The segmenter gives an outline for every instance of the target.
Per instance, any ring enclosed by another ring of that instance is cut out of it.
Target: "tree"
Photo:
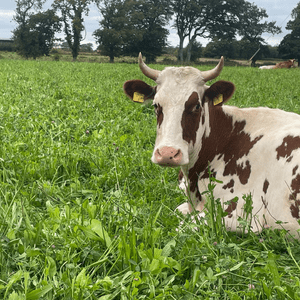
[[[35,48],[35,42],[33,36],[29,37],[28,18],[33,14],[31,9],[41,10],[42,6],[45,2],[45,0],[16,0],[16,8],[15,15],[12,19],[19,25],[13,32],[13,38],[15,43],[16,49],[20,54],[28,58],[32,52]],[[33,47],[30,46],[33,44]]]
[[[99,45],[98,49],[100,50],[102,54],[110,57],[110,62],[113,63],[115,56],[119,56],[122,52],[122,51],[126,38],[130,38],[129,36],[127,37],[128,28],[128,24],[130,17],[130,8],[127,6],[133,1],[115,0],[104,0],[102,6],[98,3],[98,8],[101,13],[103,18],[100,22],[100,28],[94,31],[93,35]]]
[[[19,25],[13,32],[14,36],[14,39],[18,53],[27,58],[30,57],[36,58],[36,57],[49,54],[53,46],[54,38],[55,33],[60,31],[60,20],[58,16],[56,16],[53,10],[48,10],[44,12],[33,13],[29,11],[33,8],[38,9],[42,9],[42,1],[38,2],[29,0],[17,0],[17,6],[15,20]]]
[[[224,56],[224,57],[232,59],[237,57],[238,53],[237,52],[237,40],[229,41],[221,39],[213,39],[212,41],[207,44],[205,48],[204,55],[206,57],[211,57],[220,58],[220,56]]]
[[[190,61],[192,62],[196,62],[197,60],[197,59],[201,58],[202,54],[203,54],[202,47],[201,43],[196,41],[195,40],[192,44],[192,46],[189,44],[184,50],[184,54],[187,54],[188,51],[190,51]]]
[[[280,55],[285,58],[296,58],[298,61],[298,65],[299,67],[300,55],[300,1],[295,8],[292,11],[291,15],[293,19],[288,22],[286,28],[287,30],[291,30],[291,33],[287,34],[283,39],[279,45],[278,50]]]
[[[201,5],[201,1],[179,0],[173,0],[172,3],[172,9],[175,14],[175,22],[172,26],[177,29],[177,33],[179,37],[179,42],[178,59],[183,63],[183,51],[184,41],[188,36],[191,40],[191,34],[194,27],[196,36],[197,32],[202,28],[196,27],[197,20],[201,18],[205,18],[204,12],[202,14],[202,10],[203,5]],[[202,31],[198,34],[201,35],[205,33]]]
[[[85,44],[81,44],[80,47],[80,51],[85,52],[93,52],[93,45],[92,43],[89,43]]]
[[[82,35],[81,33],[84,29],[83,20],[84,22],[83,16],[84,14],[88,15],[89,10],[89,6],[93,0],[54,0],[52,5],[55,10],[59,10],[61,13],[64,26],[64,32],[66,36],[66,40],[72,53],[73,61],[76,61],[79,52],[80,46],[80,42],[82,39]]]
[[[197,37],[209,38],[207,37],[216,38],[224,38],[224,37],[233,39],[237,29],[237,25],[238,21],[237,17],[238,8],[243,0],[230,0],[226,1],[214,0],[209,1],[199,0],[172,0],[172,7],[175,14],[175,22],[172,26],[177,29],[177,32],[180,40],[179,47],[179,59],[182,63],[183,59],[183,48],[184,40],[188,38],[187,56],[186,60],[189,61],[191,56],[191,48]]]
[[[168,30],[164,27],[168,24],[168,21],[171,16],[172,12],[170,8],[170,0],[136,0],[134,4],[132,5],[130,15],[131,20],[128,33],[130,37],[126,39],[124,45],[124,54],[132,56],[137,56],[139,52],[142,52],[145,58],[147,63],[154,62],[157,56],[161,55],[167,43]]]
[[[167,45],[167,38],[169,31],[164,27],[167,25],[172,13],[169,0],[146,0],[144,1],[140,1],[141,3],[138,10],[143,17],[140,21],[138,28],[140,28],[143,32],[143,38],[134,45],[133,46],[133,53],[138,54],[138,49],[140,49],[146,57],[147,62],[154,62],[157,56],[161,55],[164,47]]]
[[[167,44],[167,40],[168,30],[165,28],[172,13],[170,9],[169,0],[104,0],[102,6],[98,5],[103,18],[100,22],[100,28],[93,33],[99,44],[99,48],[102,52],[110,56],[111,63],[115,56],[124,55],[137,56],[139,52],[142,52],[148,63],[154,61],[157,56],[161,54],[164,48]]]
[[[267,32],[273,34],[281,33],[281,28],[275,25],[276,22],[261,22],[263,19],[268,17],[265,9],[259,8],[254,4],[247,2],[246,1],[240,14],[240,25],[238,30],[238,34],[242,37],[241,41],[245,44],[245,48],[241,51],[247,51],[253,55],[259,49],[261,50],[253,57],[251,63],[254,67],[257,59],[261,58],[264,54],[268,54],[269,49],[266,47],[266,43],[262,37],[263,32]],[[251,59],[251,54],[248,54],[246,58]]]
[[[38,46],[40,54],[48,56],[53,46],[55,33],[60,32],[61,26],[60,18],[55,14],[54,10],[50,9],[44,12],[40,12],[31,16],[30,17],[28,23],[29,29],[31,33],[36,33],[38,41]]]

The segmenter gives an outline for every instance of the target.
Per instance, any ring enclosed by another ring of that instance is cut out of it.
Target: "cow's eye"
[[[159,106],[155,103],[151,105],[153,106],[156,111],[158,107]]]
[[[199,103],[195,106],[194,107],[192,111],[193,112],[199,112],[200,108],[200,103]]]

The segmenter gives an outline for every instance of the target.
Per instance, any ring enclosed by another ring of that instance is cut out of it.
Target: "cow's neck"
[[[196,192],[197,188],[198,179],[205,179],[209,177],[208,168],[210,162],[210,171],[212,172],[212,176],[217,177],[219,171],[224,176],[233,174],[235,168],[237,164],[237,160],[248,154],[253,145],[262,137],[259,137],[251,141],[249,134],[245,130],[246,120],[237,120],[233,115],[226,113],[224,107],[220,106],[221,107],[209,107],[209,114],[204,117],[209,119],[208,123],[210,128],[205,128],[201,141],[201,146],[198,152],[197,159],[191,166],[182,169],[189,184],[191,192]],[[218,163],[212,163],[223,159],[226,167],[221,170],[218,169]],[[202,198],[198,192],[198,198]]]

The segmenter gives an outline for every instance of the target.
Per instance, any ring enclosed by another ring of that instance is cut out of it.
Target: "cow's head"
[[[142,72],[148,77],[155,81],[157,85],[153,87],[140,80],[131,80],[124,83],[124,90],[127,96],[134,101],[142,103],[147,100],[153,99],[153,104],[157,118],[157,134],[154,151],[152,157],[153,162],[165,166],[180,166],[187,165],[197,159],[197,155],[201,148],[202,136],[210,134],[209,115],[210,110],[217,109],[231,97],[234,91],[234,84],[224,81],[218,81],[209,87],[204,83],[215,78],[221,73],[224,63],[222,56],[218,64],[214,69],[202,72],[195,68],[189,67],[167,67],[162,71],[158,71],[150,68],[144,63],[141,54],[139,56],[139,65]]]

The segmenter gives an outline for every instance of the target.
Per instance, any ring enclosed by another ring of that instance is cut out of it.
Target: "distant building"
[[[4,38],[0,38],[0,51],[13,51],[14,49],[14,41],[12,39]]]

